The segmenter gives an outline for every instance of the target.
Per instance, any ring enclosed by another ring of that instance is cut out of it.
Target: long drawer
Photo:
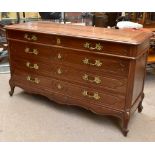
[[[53,77],[62,80],[70,81],[73,83],[80,83],[87,86],[91,87],[95,87],[97,89],[106,89],[115,92],[120,93],[125,95],[126,91],[127,79],[125,78],[108,76],[103,74],[100,72],[99,72],[96,74],[95,74],[88,70],[89,71],[83,71],[69,67],[64,65],[58,64],[48,64],[48,65],[38,61],[34,60],[28,61],[30,60],[22,59],[14,59],[13,63],[12,61],[12,66],[16,66],[14,67],[19,69],[19,70],[37,74],[37,75],[41,75],[49,77]]]
[[[77,85],[62,81],[63,80],[58,80],[46,78],[44,76],[40,76],[35,74],[31,74],[26,72],[22,72],[16,69],[12,77],[17,85],[18,85],[18,82],[24,89],[24,86],[31,88],[32,87],[40,88],[42,91],[46,91],[65,95],[67,98],[71,97],[75,99],[75,103],[77,98],[79,100],[83,103],[89,103],[92,107],[93,105],[107,107],[114,109],[122,110],[124,108],[125,102],[125,97],[121,95],[115,95],[115,94],[104,91],[98,90],[93,88],[87,87],[81,85]]]
[[[13,31],[9,30],[8,33],[9,38],[26,41],[28,42],[41,43],[51,45],[56,45],[60,47],[65,47],[78,49],[91,51],[105,53],[117,55],[126,56],[132,56],[131,50],[131,46],[130,46],[126,44],[114,43],[98,40],[89,39],[85,38],[86,39],[80,38],[76,38],[64,36],[54,35],[38,33],[15,31]]]
[[[27,44],[19,42],[15,42],[11,41],[9,44],[12,51],[11,53],[11,57],[14,58],[14,57],[19,56],[27,59],[28,60],[34,59],[42,61],[50,64],[50,62],[63,64],[79,69],[87,71],[87,70],[91,70],[97,72],[101,72],[105,74],[107,73],[115,75],[123,76],[127,77],[129,68],[129,60],[119,58],[115,57],[105,56],[101,54],[94,54],[87,52],[72,50],[61,48],[57,48],[39,45]],[[35,50],[39,51],[36,55],[33,51]],[[28,49],[28,52],[25,50]]]

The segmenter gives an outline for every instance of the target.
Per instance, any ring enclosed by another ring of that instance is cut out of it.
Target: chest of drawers
[[[137,108],[140,113],[142,110],[142,102],[144,95],[143,91],[145,74],[145,69],[147,53],[149,46],[149,39],[151,34],[145,30],[132,30],[128,29],[124,30],[113,30],[100,28],[65,25],[47,22],[32,22],[8,26],[6,28],[8,44],[9,44],[9,55],[11,74],[10,85],[11,89],[10,94],[12,97],[15,86],[20,87],[29,92],[43,95],[56,102],[62,104],[74,105],[79,106],[101,115],[111,115],[119,118],[122,122],[122,130],[124,135],[126,136],[128,131],[128,123],[131,115]]]

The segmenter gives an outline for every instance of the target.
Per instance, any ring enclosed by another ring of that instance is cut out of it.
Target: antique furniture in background
[[[147,61],[148,65],[149,64],[155,63],[155,28],[147,28],[152,31],[153,34],[150,40],[150,46],[149,53]]]
[[[6,35],[5,32],[4,25],[0,23],[0,49],[1,47],[2,51],[4,51],[8,48],[7,47]]]
[[[0,73],[8,73],[8,71],[5,71],[5,68],[10,66],[9,65],[5,63],[8,61],[8,56],[7,47],[8,47],[6,39],[6,35],[4,27],[4,25],[0,23]]]
[[[97,27],[105,27],[105,28],[109,26],[112,27],[116,26],[116,20],[119,19],[117,18],[121,16],[121,13],[119,12],[95,12],[94,15],[94,25]]]
[[[139,30],[126,29],[122,30],[98,28],[90,26],[77,26],[46,22],[32,22],[28,23],[18,24],[6,27],[7,31],[7,37],[9,45],[9,51],[11,70],[11,78],[9,82],[11,88],[10,95],[12,96],[16,86],[23,88],[27,92],[44,95],[50,99],[61,104],[64,104],[80,106],[93,112],[102,115],[111,115],[119,118],[122,122],[122,130],[124,135],[126,136],[128,132],[128,124],[130,117],[137,108],[140,113],[142,110],[142,101],[144,97],[144,92],[143,94],[147,53],[149,46],[149,40],[151,33],[143,29]]]

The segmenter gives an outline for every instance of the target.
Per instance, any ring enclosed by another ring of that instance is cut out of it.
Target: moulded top
[[[146,40],[147,39],[151,37],[152,33],[150,30],[144,29],[137,29],[139,30],[133,29],[114,29],[102,28],[90,26],[82,26],[70,24],[63,24],[44,21],[38,21],[36,22],[30,22],[17,24],[6,26],[5,27],[6,29],[11,30],[27,31],[39,33],[52,34],[59,35],[76,37],[81,38],[85,38],[101,40],[106,41],[123,43],[130,44],[136,44],[134,45],[140,44]]]

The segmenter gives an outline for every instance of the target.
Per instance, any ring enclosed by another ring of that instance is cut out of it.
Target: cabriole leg
[[[129,117],[130,118],[129,112],[126,112],[123,117],[122,124],[122,131],[124,136],[126,137],[129,131],[128,128]]]
[[[141,113],[143,109],[142,102],[142,100],[139,104],[138,108],[138,112]]]
[[[143,93],[141,101],[138,106],[138,112],[141,113],[143,109],[142,102],[144,97],[144,93]]]
[[[11,83],[11,79],[9,82],[11,90],[9,91],[9,95],[12,96],[14,92],[15,86]]]

